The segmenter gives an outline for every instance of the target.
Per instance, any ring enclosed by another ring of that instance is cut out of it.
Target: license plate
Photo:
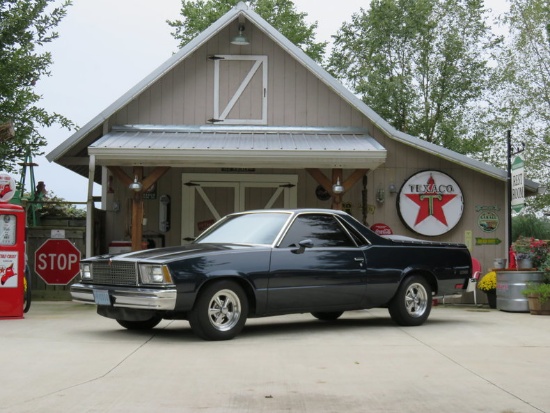
[[[93,290],[94,300],[97,305],[111,305],[109,294],[107,290]]]

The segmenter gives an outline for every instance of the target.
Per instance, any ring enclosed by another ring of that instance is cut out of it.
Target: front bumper
[[[106,305],[110,305],[114,307],[138,309],[163,310],[171,311],[175,309],[176,304],[177,290],[173,288],[169,289],[162,289],[131,287],[101,286],[77,283],[71,286],[70,290],[71,296],[73,301],[87,304]],[[104,297],[108,293],[108,303],[98,299],[100,295]]]

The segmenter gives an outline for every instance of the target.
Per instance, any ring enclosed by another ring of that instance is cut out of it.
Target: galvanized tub
[[[529,312],[528,299],[521,292],[526,288],[528,283],[538,283],[542,282],[544,273],[540,271],[514,270],[497,270],[497,309],[504,311],[515,312]]]

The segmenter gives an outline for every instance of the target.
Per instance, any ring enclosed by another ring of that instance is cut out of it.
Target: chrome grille
[[[91,270],[94,284],[121,285],[133,286],[137,285],[137,276],[135,263],[129,262],[118,262],[114,261],[112,262],[107,261],[103,262],[94,262],[91,267]]]

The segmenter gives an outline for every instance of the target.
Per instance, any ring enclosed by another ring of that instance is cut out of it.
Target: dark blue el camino
[[[80,282],[71,286],[71,294],[74,301],[97,305],[97,314],[114,319],[127,329],[151,329],[163,319],[186,319],[199,337],[209,340],[222,340],[234,338],[243,328],[247,318],[306,312],[321,320],[335,320],[345,311],[387,306],[392,319],[399,325],[408,326],[422,325],[430,314],[433,296],[459,293],[466,288],[471,272],[471,257],[466,247],[460,244],[420,241],[409,238],[378,236],[347,213],[333,210],[301,209],[297,210],[262,210],[231,214],[221,219],[192,243],[184,246],[147,250],[118,255],[105,255],[82,260]]]

